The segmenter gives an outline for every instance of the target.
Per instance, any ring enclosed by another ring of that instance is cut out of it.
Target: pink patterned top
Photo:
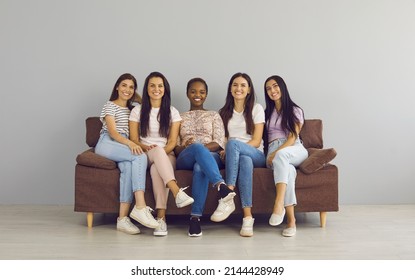
[[[188,111],[180,114],[182,119],[181,124],[178,143],[182,146],[188,139],[193,137],[195,141],[203,144],[207,144],[211,142],[217,142],[223,149],[225,146],[225,135],[223,122],[220,116],[216,111],[195,110],[193,111]]]

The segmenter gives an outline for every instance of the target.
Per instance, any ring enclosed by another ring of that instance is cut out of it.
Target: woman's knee
[[[195,163],[193,167],[193,174],[203,173],[203,169],[201,167],[198,163]]]
[[[284,151],[284,149],[278,151],[277,152],[274,157],[272,161],[274,166],[277,164],[288,160],[288,153]]]
[[[231,149],[237,148],[239,144],[240,141],[233,139],[232,139],[228,141],[226,145],[226,150]]]
[[[188,147],[190,148],[194,151],[200,151],[206,149],[204,145],[200,143],[194,143],[190,146]]]
[[[132,160],[135,161],[142,161],[146,163],[147,165],[147,155],[144,153],[136,155],[134,155],[132,156]]]
[[[241,155],[239,159],[239,162],[241,171],[251,171],[253,168],[253,162],[251,158],[249,156]]]

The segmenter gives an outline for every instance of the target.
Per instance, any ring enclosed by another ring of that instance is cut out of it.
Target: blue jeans
[[[304,147],[299,139],[297,139],[294,144],[294,145],[286,147],[278,151],[272,161],[272,166],[269,167],[273,169],[274,181],[275,184],[280,183],[286,184],[286,190],[284,200],[284,206],[296,205],[297,203],[295,191],[295,182],[297,174],[295,167],[299,166],[308,156],[308,152]],[[269,144],[268,154],[270,154],[279,148],[280,146],[286,142],[287,138],[281,138],[275,140]]]
[[[129,147],[112,139],[107,132],[101,134],[95,149],[95,153],[116,162],[120,171],[120,202],[127,203],[131,203],[133,199],[133,192],[138,190],[145,191],[145,184],[147,164],[147,157],[144,153],[139,155],[132,154]],[[121,136],[127,138],[125,134]]]
[[[252,195],[253,169],[256,167],[265,167],[265,157],[263,152],[250,145],[240,141],[230,139],[226,145],[226,181],[227,185],[235,186],[238,179],[238,184],[241,200],[242,208],[252,207]]]
[[[176,169],[189,170],[193,170],[192,187],[192,195],[194,202],[192,205],[191,215],[196,216],[202,216],[208,191],[208,184],[211,183],[214,185],[224,181],[220,173],[219,168],[221,162],[218,153],[211,152],[203,145],[199,143],[194,143],[182,151],[177,158],[176,163]]]

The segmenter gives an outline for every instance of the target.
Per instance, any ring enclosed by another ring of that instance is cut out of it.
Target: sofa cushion
[[[102,123],[99,118],[100,117],[88,117],[86,120],[86,142],[89,147],[95,147],[98,141],[100,134],[101,129],[102,127]]]
[[[302,128],[300,132],[300,137],[303,142],[304,147],[307,148],[317,148],[322,149],[323,147],[322,126],[322,120],[318,119],[310,119],[308,120],[306,119]]]
[[[310,174],[321,169],[322,168],[333,159],[335,158],[337,154],[334,148],[327,149],[323,149],[309,148],[307,150],[309,154],[308,158],[299,166],[299,169],[306,174]]]
[[[95,153],[94,154],[94,149],[90,149],[82,153],[77,156],[76,160],[78,164],[90,167],[105,169],[109,170],[116,169],[117,167],[116,163],[113,161],[106,158]]]

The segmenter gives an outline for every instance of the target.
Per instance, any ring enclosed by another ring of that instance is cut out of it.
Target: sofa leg
[[[92,212],[87,212],[87,224],[88,228],[92,228],[93,224],[94,213]]]
[[[326,225],[326,222],[327,212],[320,212],[320,225],[323,229]]]

